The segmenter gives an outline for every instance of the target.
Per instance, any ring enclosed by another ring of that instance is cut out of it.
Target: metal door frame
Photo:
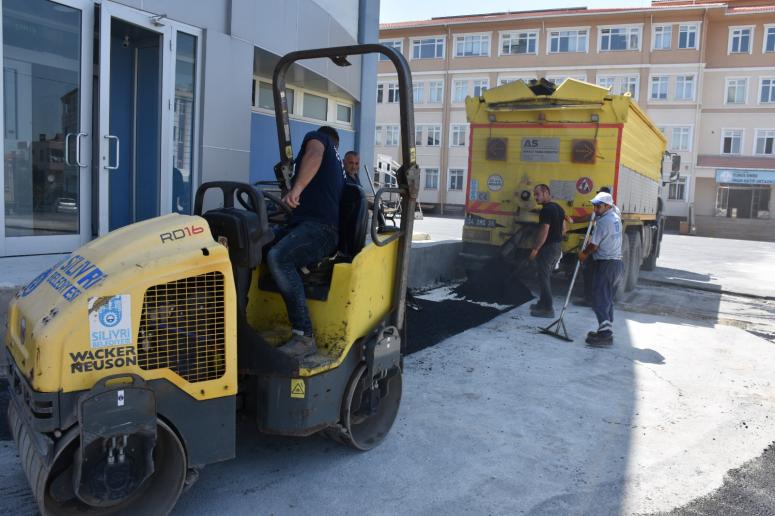
[[[109,162],[109,153],[115,137],[110,134],[110,64],[111,20],[116,18],[162,35],[161,50],[160,83],[160,116],[159,193],[159,213],[169,213],[171,204],[172,164],[170,145],[172,141],[172,97],[170,93],[174,87],[173,37],[175,32],[171,23],[163,16],[139,10],[108,0],[103,0],[100,5],[100,60],[99,99],[100,109],[98,126],[99,143],[100,147],[98,173],[99,195],[98,226],[98,236],[109,233],[110,179],[110,169],[114,164]]]
[[[0,176],[0,190],[3,196],[0,204],[0,256],[26,255],[69,252],[91,239],[91,140],[89,136],[92,132],[92,101],[94,0],[46,0],[52,3],[66,6],[79,10],[81,15],[80,94],[80,137],[76,136],[80,162],[76,165],[80,167],[79,184],[79,233],[67,235],[50,235],[15,237],[5,237],[5,203],[4,198],[5,186],[4,181],[5,177],[4,168]],[[4,134],[4,102],[0,107],[0,134]],[[4,82],[0,79],[0,98],[4,98]],[[0,63],[4,60],[2,44],[0,44]],[[0,43],[3,40],[2,23],[0,23]],[[2,0],[0,0],[0,13],[2,13]]]

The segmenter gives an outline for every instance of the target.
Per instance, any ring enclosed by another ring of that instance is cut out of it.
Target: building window
[[[485,91],[489,88],[489,80],[473,80],[473,96],[478,97],[482,96]]]
[[[439,174],[439,168],[424,168],[425,176],[424,188],[427,190],[438,190]]]
[[[687,76],[676,76],[676,83],[675,100],[694,100],[694,90],[695,78],[692,74]]]
[[[696,49],[698,26],[695,24],[679,24],[679,32],[678,49]]]
[[[464,169],[452,169],[451,167],[448,171],[448,180],[449,178],[448,187],[449,191],[463,191]]]
[[[632,98],[636,100],[638,99],[639,83],[640,76],[634,75],[636,76],[627,76],[623,77],[620,90],[621,94],[629,92]]]
[[[466,145],[466,136],[468,128],[466,124],[456,124],[451,126],[450,143],[450,147],[461,147]]]
[[[654,26],[653,47],[656,50],[666,50],[671,48],[672,44],[672,25],[658,25]]]
[[[343,123],[351,123],[352,119],[352,107],[340,104],[337,104],[337,121]]]
[[[626,93],[630,93],[631,97],[637,100],[639,87],[639,76],[635,75],[629,76],[602,76],[598,75],[597,80],[597,85],[610,89],[612,94],[618,94],[622,95]]]
[[[588,44],[588,31],[585,29],[581,30],[572,30],[550,31],[550,46],[549,52],[554,53],[587,52]]]
[[[503,77],[498,79],[498,86],[500,86],[518,81],[521,81],[527,83],[532,79],[523,78],[507,77]]]
[[[419,104],[423,103],[424,95],[424,82],[418,82],[413,84],[413,100],[414,104]]]
[[[671,128],[671,133],[669,139],[669,149],[674,152],[681,151],[685,151],[687,152],[691,150],[691,126],[676,126]]]
[[[725,104],[745,104],[746,102],[747,79],[743,78],[736,78],[734,79],[726,79],[726,91]]]
[[[685,200],[686,182],[686,177],[680,177],[677,181],[670,183],[669,185],[668,200]]]
[[[743,130],[741,129],[724,129],[722,135],[722,154],[730,154],[735,155],[740,154],[742,146]]]
[[[389,47],[396,49],[400,54],[402,51],[402,40],[380,40],[380,44]],[[384,54],[379,53],[379,61],[389,61],[389,58],[384,55]]]
[[[739,27],[735,28],[730,26],[729,46],[728,53],[751,53],[752,34],[753,30],[750,26],[745,28]]]
[[[423,127],[422,125],[415,125],[415,146],[419,146],[418,147],[423,145],[422,141]]]
[[[398,83],[387,83],[387,103],[399,103],[399,87]]]
[[[501,55],[536,54],[537,54],[538,38],[538,31],[521,31],[519,32],[512,32],[502,33],[500,37],[501,38],[500,45]]]
[[[613,89],[615,81],[615,77],[607,76],[597,76],[597,84],[600,86],[611,90],[611,93],[614,93]]]
[[[274,111],[274,102],[272,84],[264,81],[254,80],[254,93],[253,106]],[[294,99],[295,95],[294,89],[286,88],[286,94],[287,106],[289,114],[294,114]],[[256,84],[258,87],[258,97],[257,99],[255,93]]]
[[[586,75],[547,75],[545,79],[553,83],[557,86],[561,85],[566,79],[570,78],[582,81],[586,81]]]
[[[764,42],[763,47],[763,53],[775,52],[775,27],[770,26],[765,28]]]
[[[383,103],[384,97],[384,84],[378,84],[377,87],[377,103]]]
[[[761,103],[771,103],[775,102],[775,79],[769,78],[771,79],[761,79],[760,84],[760,94],[759,98]]]
[[[651,83],[650,100],[667,100],[669,77],[667,76],[651,76]]]
[[[471,35],[466,35],[456,36],[455,41],[455,57],[485,56],[489,56],[490,52],[490,38],[489,34],[475,34]]]
[[[427,125],[427,146],[440,146],[441,138],[441,125]]]
[[[463,103],[468,93],[467,89],[468,87],[468,80],[453,80],[453,96],[452,103]]]
[[[328,102],[327,98],[308,93],[304,93],[303,102],[303,116],[309,118],[323,121],[327,120]]]
[[[600,51],[606,51],[640,50],[640,35],[641,31],[640,27],[615,27],[611,28],[600,28]]]
[[[756,138],[755,154],[771,156],[774,154],[773,150],[773,145],[775,141],[775,130],[771,129],[757,129]]]
[[[385,146],[399,146],[399,138],[400,132],[399,125],[391,124],[391,125],[385,125],[386,131]]]
[[[429,81],[429,103],[437,104],[441,104],[443,101],[443,81]]]
[[[375,126],[375,146],[380,146],[384,145],[383,134],[383,126],[379,125]]]
[[[442,59],[444,56],[444,37],[433,37],[431,38],[418,39],[412,41],[412,59]]]

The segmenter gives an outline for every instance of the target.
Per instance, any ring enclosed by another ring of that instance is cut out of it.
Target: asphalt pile
[[[452,336],[482,324],[513,308],[534,298],[526,286],[504,268],[493,268],[473,274],[464,282],[457,286],[453,291],[456,298],[434,301],[411,297],[407,311],[407,342],[403,353],[410,354],[434,345]],[[482,303],[499,306],[487,306]]]
[[[458,296],[474,302],[481,302],[508,306],[508,309],[521,305],[533,298],[532,294],[525,284],[507,267],[502,265],[494,265],[483,270],[471,273],[466,281],[457,286],[453,292]]]

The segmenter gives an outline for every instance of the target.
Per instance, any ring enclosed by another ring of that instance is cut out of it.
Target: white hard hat
[[[591,203],[594,205],[601,204],[606,204],[610,206],[614,205],[613,199],[610,193],[604,192],[600,192],[592,199]]]

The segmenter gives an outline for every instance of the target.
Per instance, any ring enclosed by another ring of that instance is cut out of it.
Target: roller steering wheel
[[[267,218],[270,223],[277,224],[287,224],[292,214],[291,208],[282,200],[280,196],[272,192],[264,190],[258,190],[265,199],[269,200],[274,207],[274,209],[267,208]],[[237,196],[237,200],[242,207],[249,211],[257,212],[250,197],[246,197],[244,192],[238,192]]]

